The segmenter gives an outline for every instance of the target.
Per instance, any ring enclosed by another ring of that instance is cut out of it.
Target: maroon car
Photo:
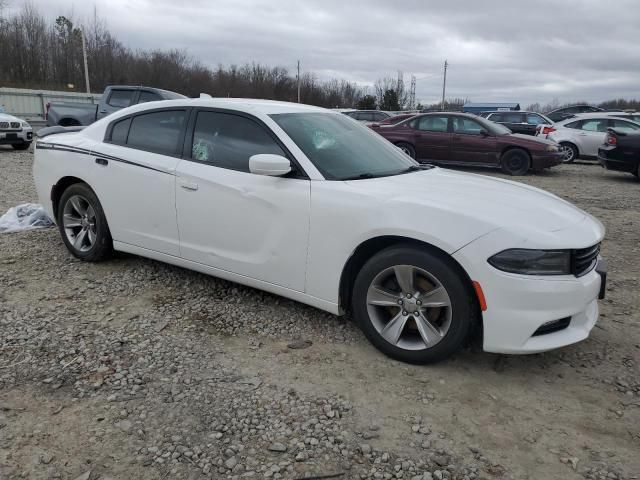
[[[530,170],[539,170],[557,165],[562,163],[562,154],[555,142],[530,136],[512,133],[508,128],[474,115],[461,113],[429,113],[416,116],[394,125],[377,127],[373,130],[402,149],[409,155],[423,163],[451,164],[471,166],[495,166],[512,175],[524,175]]]

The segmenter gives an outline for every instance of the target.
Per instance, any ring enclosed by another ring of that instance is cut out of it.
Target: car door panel
[[[418,118],[413,122],[409,123],[407,127],[413,133],[416,153],[416,159],[421,160],[446,161],[450,160],[451,134],[448,128],[448,116],[426,115]]]
[[[493,165],[497,164],[496,145],[496,138],[492,135],[480,135],[481,125],[476,122],[465,117],[452,117],[453,131],[451,142],[451,160],[456,162],[486,164]]]
[[[226,169],[187,160],[182,160],[178,166],[176,205],[181,242],[181,251],[183,258],[224,270],[300,291],[304,291],[305,271],[309,225],[310,203],[310,180],[264,176]]]
[[[94,161],[93,168],[98,171],[100,180],[94,187],[106,214],[112,236],[114,240],[171,255],[179,256],[179,241],[175,210],[175,169],[180,159],[173,157],[102,142],[92,153],[95,159],[103,162]]]
[[[187,142],[186,159],[180,162],[177,169],[176,207],[180,236],[181,254],[185,259],[298,291],[304,292],[310,209],[310,181],[299,176],[279,177],[254,174],[249,171],[249,159],[256,154],[288,155],[283,145],[271,130],[251,115],[202,108],[195,113]]]

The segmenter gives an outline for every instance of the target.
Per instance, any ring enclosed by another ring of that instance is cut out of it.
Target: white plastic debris
[[[26,203],[10,208],[5,214],[0,217],[0,233],[10,233],[33,229],[49,227],[53,224],[43,207],[39,204]]]

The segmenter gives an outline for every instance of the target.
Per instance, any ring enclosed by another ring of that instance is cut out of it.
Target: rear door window
[[[169,110],[165,111],[157,111],[138,115],[132,118],[126,145],[129,147],[153,152],[168,155],[174,155],[178,152],[179,142],[186,120],[186,112],[183,110]]]
[[[523,118],[522,120],[523,115],[520,113],[506,113],[504,114],[503,115],[503,122],[508,123],[523,123]]]
[[[531,125],[547,124],[548,123],[544,118],[539,115],[529,113],[531,114],[527,114],[527,123]]]
[[[159,101],[163,99],[157,94],[152,92],[146,91],[141,91],[139,96],[138,103],[144,103],[154,101]]]
[[[108,99],[107,104],[113,107],[120,108],[125,108],[131,105],[133,98],[134,94],[134,90],[121,90],[115,89],[111,91]]]
[[[607,128],[607,119],[593,119],[591,120],[584,120],[580,128],[581,130],[593,132],[605,132]]]

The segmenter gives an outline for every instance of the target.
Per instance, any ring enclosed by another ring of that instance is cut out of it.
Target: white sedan
[[[616,117],[621,112],[598,112],[596,113],[580,114],[556,123],[551,126],[541,126],[537,132],[542,133],[544,137],[559,143],[564,154],[564,163],[571,163],[580,157],[597,158],[598,148],[603,144],[608,127],[618,130],[640,130],[640,124],[626,119]]]
[[[272,292],[336,314],[351,312],[370,341],[387,355],[407,362],[422,363],[441,360],[458,350],[473,332],[481,332],[485,351],[532,354],[584,340],[598,319],[598,298],[605,289],[598,249],[605,230],[598,220],[552,194],[518,183],[420,165],[371,130],[334,111],[296,104],[246,99],[186,99],[149,103],[124,109],[78,132],[51,134],[37,141],[33,173],[40,200],[59,227],[63,241],[74,256],[91,262],[106,258],[114,249],[140,255]]]

